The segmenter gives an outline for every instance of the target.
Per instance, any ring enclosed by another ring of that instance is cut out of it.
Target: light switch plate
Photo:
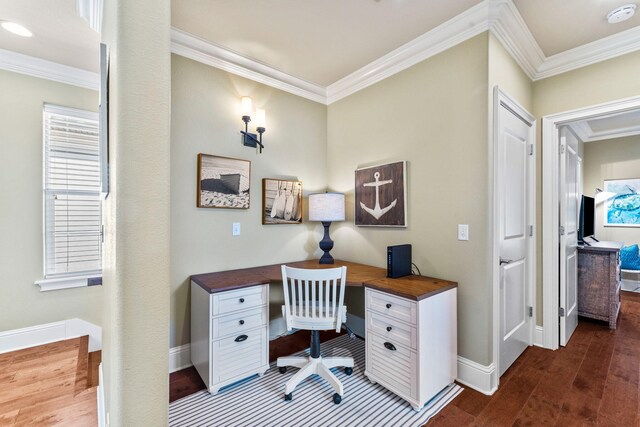
[[[469,228],[468,224],[458,224],[458,240],[464,241],[468,241],[469,239]]]
[[[237,236],[241,234],[241,227],[240,223],[236,223],[238,222],[232,224],[232,234],[233,236]]]

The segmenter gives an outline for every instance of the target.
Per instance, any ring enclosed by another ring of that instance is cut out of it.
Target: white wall
[[[0,237],[0,332],[74,318],[79,318],[101,325],[101,301],[103,293],[100,286],[55,291],[43,293],[33,282],[43,278],[43,135],[43,103],[50,103],[97,112],[99,94],[95,91],[6,71],[0,71]]]

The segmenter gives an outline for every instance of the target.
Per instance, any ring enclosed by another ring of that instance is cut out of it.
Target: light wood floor
[[[96,372],[100,357],[99,352],[88,354],[88,336],[7,353],[0,355],[0,426],[97,426]]]

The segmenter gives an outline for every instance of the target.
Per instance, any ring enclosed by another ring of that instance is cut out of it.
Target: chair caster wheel
[[[280,367],[278,368],[280,373],[282,374],[286,373],[287,369],[287,367]]]
[[[353,368],[349,367],[347,367],[344,369],[344,373],[347,375],[352,375],[353,371]]]
[[[333,400],[335,404],[339,404],[340,403],[342,399],[341,395],[334,393],[333,398]]]
[[[284,399],[286,401],[291,401],[292,399],[292,393],[288,393],[290,394],[285,394]]]

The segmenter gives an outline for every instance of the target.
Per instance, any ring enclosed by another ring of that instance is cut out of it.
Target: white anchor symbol
[[[380,209],[379,198],[379,187],[383,185],[388,184],[394,182],[391,180],[379,181],[380,173],[376,171],[374,174],[375,182],[365,183],[362,185],[366,187],[371,186],[376,186],[376,201],[374,209],[369,208],[361,202],[360,203],[361,208],[373,216],[374,218],[379,219],[387,212],[391,209],[396,206],[397,198],[388,206],[384,208]]]

